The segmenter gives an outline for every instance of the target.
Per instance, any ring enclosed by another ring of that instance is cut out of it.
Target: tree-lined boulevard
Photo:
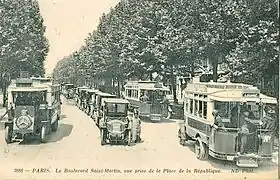
[[[215,179],[225,177],[228,179],[244,178],[249,179],[259,179],[261,176],[264,179],[276,179],[277,173],[277,153],[275,149],[272,162],[265,162],[261,164],[259,168],[254,169],[238,168],[235,164],[217,160],[211,158],[206,161],[201,161],[196,159],[193,146],[180,146],[177,136],[178,122],[173,120],[160,123],[142,122],[142,136],[143,142],[134,146],[116,146],[112,145],[101,146],[100,143],[99,131],[93,120],[75,106],[72,100],[63,99],[62,114],[57,132],[51,135],[47,143],[43,144],[36,140],[32,140],[27,143],[20,143],[16,142],[8,145],[4,142],[4,131],[0,131],[0,148],[2,149],[0,154],[1,164],[0,173],[2,177],[12,179],[36,178],[45,179],[62,179],[67,177],[69,179],[110,179],[114,178],[123,179],[154,179],[156,178],[165,179],[206,178]],[[143,170],[149,171],[151,168],[155,171],[152,173],[143,173]],[[24,172],[14,172],[14,170],[23,168]],[[47,170],[39,172],[38,168],[46,168]],[[85,170],[88,169],[88,173],[84,172],[79,172],[76,170]],[[68,173],[64,173],[66,167],[68,169]],[[161,173],[156,173],[157,169],[161,170]],[[184,173],[179,173],[180,169],[184,170]],[[115,172],[119,169],[122,173]],[[176,173],[171,171],[176,169]],[[127,170],[126,174],[123,170]],[[105,174],[105,169],[108,169]]]
[[[115,94],[118,98],[124,96],[124,85],[131,80],[153,80],[164,84],[170,93],[171,108],[183,110],[183,105],[179,104],[177,95],[182,93],[183,85],[181,77],[185,78],[185,86],[197,75],[209,77],[216,83],[221,77],[234,83],[245,83],[258,87],[263,94],[275,97],[279,105],[279,0],[197,0],[193,1],[179,0],[121,0],[107,13],[102,15],[96,28],[92,28],[80,49],[71,51],[58,61],[50,77],[53,82],[61,84],[72,83],[73,87],[86,86],[97,89],[103,92]],[[73,99],[67,99],[62,95],[61,114],[58,127],[47,139],[45,144],[36,139],[6,144],[3,123],[8,118],[0,119],[0,179],[130,179],[261,179],[272,180],[277,179],[278,161],[278,142],[273,145],[272,161],[261,162],[259,168],[238,168],[234,162],[218,160],[211,157],[205,161],[196,158],[193,142],[187,142],[184,146],[180,145],[178,136],[179,124],[183,119],[183,111],[172,116],[180,114],[180,119],[170,119],[156,123],[141,119],[141,142],[131,146],[113,145],[100,145],[100,131],[91,117],[77,107]],[[52,45],[58,52],[61,47],[49,43],[40,5],[37,0],[0,0],[0,68],[1,82],[0,104],[7,107],[7,89],[13,79],[17,78],[21,72],[26,71],[32,76],[46,77],[47,56]],[[49,89],[52,95],[41,99],[49,102],[37,106],[52,113],[60,107],[59,96],[61,88],[57,85],[56,92],[51,84]],[[204,107],[210,115],[213,109],[198,103],[192,104],[192,108]],[[57,102],[57,108],[50,111],[46,107]],[[279,121],[275,121],[273,131],[279,132]],[[208,102],[207,95],[195,93],[199,97]],[[140,92],[134,90],[129,93],[140,97]],[[0,108],[0,116],[8,109]],[[19,111],[23,117],[26,111]],[[80,13],[73,10],[73,15]],[[273,114],[278,114],[278,107]],[[10,121],[10,126],[15,122]]]

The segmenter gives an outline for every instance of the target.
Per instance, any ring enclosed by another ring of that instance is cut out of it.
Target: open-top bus
[[[152,121],[158,121],[162,120],[167,117],[168,117],[168,104],[169,104],[166,96],[169,92],[169,88],[164,86],[160,83],[153,81],[128,81],[126,85],[125,86],[125,99],[127,99],[130,103],[132,107],[137,109],[140,117],[146,117],[150,119]]]
[[[61,109],[60,106],[60,85],[54,85],[50,83],[35,83],[29,78],[20,78],[16,80],[16,83],[10,85],[8,89],[8,102],[9,106],[8,111],[8,120],[5,124],[5,139],[7,143],[11,143],[15,139],[25,140],[31,136],[39,136],[42,143],[47,141],[47,135],[52,131],[57,131],[58,127],[58,121],[60,118]]]
[[[231,83],[216,83],[212,82],[206,83],[194,82],[189,84],[184,91],[184,115],[185,119],[184,123],[180,124],[180,128],[178,134],[180,140],[180,144],[184,144],[188,140],[195,140],[195,150],[197,159],[207,159],[208,155],[218,159],[235,161],[237,166],[242,167],[258,167],[261,159],[272,159],[272,153],[273,141],[275,129],[276,115],[275,111],[277,99],[263,95],[257,88],[251,85]]]

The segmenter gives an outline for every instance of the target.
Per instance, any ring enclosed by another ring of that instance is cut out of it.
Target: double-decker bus
[[[276,125],[276,111],[277,99],[266,96],[260,93],[259,89],[251,85],[232,83],[218,83],[210,82],[208,83],[194,82],[188,84],[184,92],[184,123],[181,123],[178,134],[180,140],[180,144],[184,144],[188,140],[195,140],[195,151],[197,159],[207,159],[209,155],[215,158],[224,160],[235,161],[237,166],[244,167],[258,167],[261,159],[272,159],[272,150]]]
[[[152,121],[158,121],[162,120],[167,117],[168,117],[168,102],[169,102],[166,96],[169,92],[169,88],[165,86],[161,83],[153,81],[128,81],[126,85],[125,86],[125,92],[124,97],[130,102],[131,106],[137,109],[139,113],[139,116],[148,118]]]

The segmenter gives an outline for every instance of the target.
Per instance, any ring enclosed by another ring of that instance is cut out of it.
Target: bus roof
[[[105,93],[100,91],[97,93],[99,96],[110,97],[116,97],[116,95],[111,95],[113,94]]]
[[[211,88],[212,89],[243,89],[253,87],[253,85],[244,84],[240,83],[225,83],[209,82],[198,82],[196,83],[189,83],[186,88],[188,90],[194,90],[199,89],[200,91],[203,90]]]
[[[202,94],[207,95],[210,99],[218,101],[222,101],[227,102],[231,101],[244,102],[248,101],[268,103],[277,104],[277,99],[272,97],[270,97],[260,93],[260,92],[257,88],[252,85],[236,83],[217,83],[211,82],[209,83],[192,83],[188,84],[186,88],[184,90],[184,94],[189,93],[197,94],[202,95]],[[247,94],[249,96],[247,96],[243,94]]]
[[[168,87],[164,86],[163,83],[158,82],[154,81],[128,81],[126,85],[124,86],[128,88],[131,87],[136,87],[140,89],[147,90],[159,90],[170,91]]]
[[[89,87],[85,86],[80,86],[82,87],[77,87],[77,89],[89,89]]]
[[[85,89],[85,91],[95,93],[99,92],[99,90],[95,89]]]
[[[36,87],[32,86],[34,87],[9,87],[8,90],[10,92],[30,92],[43,91],[47,91],[48,89],[48,87],[44,86],[34,86]]]
[[[51,78],[45,77],[31,77],[32,80],[51,80]]]
[[[129,104],[129,101],[124,99],[118,98],[105,98],[104,97],[103,102],[110,103],[114,103],[125,104]]]

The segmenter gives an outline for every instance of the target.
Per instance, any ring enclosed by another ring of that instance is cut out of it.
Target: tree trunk
[[[163,80],[163,84],[165,87],[167,83],[166,70],[166,69],[164,69]]]
[[[121,97],[120,86],[120,80],[118,78],[117,85],[117,89],[118,87],[117,92],[117,97],[120,98]]]
[[[150,81],[153,81],[152,72],[149,72],[149,77]]]
[[[212,61],[213,71],[213,81],[216,82],[217,82],[218,76],[217,70],[218,68],[218,59],[212,56],[214,58],[210,61]]]
[[[175,66],[171,65],[171,82],[173,97],[175,105],[176,104],[178,104],[178,101],[176,91],[176,81],[174,75],[174,71],[173,73],[174,69],[174,67]]]
[[[209,52],[208,56],[212,65],[213,79],[214,82],[217,82],[218,76],[217,70],[218,68],[218,59],[217,55],[215,55],[216,53],[215,48],[210,48],[208,54]]]

